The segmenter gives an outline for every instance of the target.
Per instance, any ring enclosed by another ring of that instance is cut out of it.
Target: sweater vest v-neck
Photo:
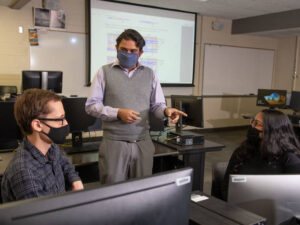
[[[125,140],[123,141],[141,140],[145,139],[146,132],[149,132],[149,120],[150,100],[154,75],[152,69],[144,66],[140,66],[135,70],[133,75],[129,78],[119,66],[112,66],[112,64],[104,65],[103,67],[105,83],[105,92],[103,101],[104,105],[116,108],[127,109],[131,109],[140,113],[141,120],[138,120],[130,124],[125,123],[121,120],[109,121],[103,121],[103,137],[114,140]]]

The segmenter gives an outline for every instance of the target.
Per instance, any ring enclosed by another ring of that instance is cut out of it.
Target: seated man
[[[3,202],[25,199],[42,196],[64,193],[66,184],[72,186],[72,190],[79,190],[83,189],[83,185],[73,166],[61,152],[57,144],[63,143],[69,132],[69,127],[65,117],[64,109],[61,101],[61,97],[52,92],[39,89],[27,89],[17,100],[14,106],[14,112],[17,123],[25,137],[23,143],[16,152],[13,158],[6,169],[1,184]]]

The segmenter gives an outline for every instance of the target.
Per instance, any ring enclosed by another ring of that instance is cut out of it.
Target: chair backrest
[[[0,174],[0,204],[2,204],[3,203],[1,189],[1,185],[3,174]]]
[[[222,185],[227,166],[228,166],[228,162],[218,162],[212,165],[212,182],[211,191],[211,195],[220,199],[224,199],[222,197]]]
[[[267,218],[268,224],[279,224],[292,218],[293,216],[300,215],[300,174],[296,175],[230,175],[228,193],[228,202],[233,203],[242,208],[259,215]]]

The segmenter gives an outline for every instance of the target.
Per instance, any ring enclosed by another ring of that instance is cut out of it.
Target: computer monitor
[[[0,206],[0,224],[13,225],[22,225],[26,224],[35,225],[63,225],[67,224],[78,225],[106,224],[113,225],[131,225],[135,224],[150,225],[187,225],[189,222],[189,214],[192,179],[192,169],[186,168],[184,169],[171,171],[145,178],[137,179],[111,185],[104,185],[93,189],[67,193],[62,195],[22,201],[7,203]]]
[[[267,224],[281,224],[282,222],[292,218],[293,216],[300,215],[300,197],[299,193],[300,187],[300,175],[231,175],[229,181],[228,198],[228,202],[235,204],[242,208],[264,217],[267,218]]]
[[[154,114],[155,113],[150,112],[149,115],[149,130],[152,131],[164,131],[164,129],[168,124],[168,120],[165,120],[157,118]]]
[[[0,101],[0,149],[4,150],[5,149],[11,149],[11,150],[18,147],[18,140],[22,140],[22,135],[14,116],[14,103],[16,102],[10,101]]]
[[[286,99],[287,91],[285,90],[266,89],[265,89],[258,89],[257,100],[256,105],[259,106],[263,106],[275,108],[276,107],[284,107],[286,104]]]
[[[289,107],[291,109],[295,112],[296,112],[300,111],[300,92],[296,91],[292,91],[291,96]]]
[[[176,125],[176,132],[180,132],[183,124],[198,127],[203,127],[203,99],[201,96],[183,95],[171,95],[171,104],[173,108],[176,108],[184,112],[189,115],[186,117],[180,117],[179,121]]]
[[[70,129],[71,134],[72,132],[72,145],[75,146],[81,146],[82,144],[82,132],[87,132],[92,131],[101,130],[101,120],[91,116],[86,113],[85,109],[85,105],[87,98],[85,97],[71,97],[69,98],[63,98],[62,101],[64,107],[65,113],[65,117],[68,122]]]
[[[22,89],[23,91],[27,89],[34,88],[38,88],[47,90],[51,90],[57,93],[62,93],[62,71],[42,71],[24,70],[26,71],[22,71]]]

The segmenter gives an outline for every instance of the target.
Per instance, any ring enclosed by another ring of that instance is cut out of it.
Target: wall
[[[293,68],[295,73],[294,76],[295,74],[295,79],[293,83],[293,90],[295,90],[300,91],[300,59],[299,61],[300,57],[300,36],[297,36],[295,45],[298,46],[293,49],[296,49],[295,54],[295,63]]]
[[[25,8],[21,10],[14,10],[7,8],[9,7],[0,6],[0,25],[1,29],[0,44],[0,85],[11,85],[12,80],[16,78],[16,85],[20,87],[20,71],[23,69],[29,69],[29,53],[28,34],[26,31],[31,25],[32,21],[31,12],[32,12],[31,8]],[[18,33],[18,28],[21,24],[24,28],[24,33],[22,34]]]
[[[295,59],[296,47],[295,49],[296,41],[296,37],[293,37],[289,38],[282,38],[278,40],[277,57],[277,62],[275,68],[276,73],[275,77],[274,88],[282,89],[286,89],[290,92],[292,89],[293,83],[294,67]]]
[[[42,7],[41,0],[32,0],[20,10],[14,10],[4,6],[0,6],[0,25],[1,29],[0,44],[0,85],[12,85],[13,82],[18,88],[19,93],[21,89],[21,71],[30,69],[30,47],[28,39],[28,29],[33,27],[33,7]],[[67,32],[70,32],[86,34],[87,32],[85,20],[86,15],[85,10],[85,0],[62,0],[60,6],[66,11],[67,19]],[[18,33],[18,26],[23,26],[24,33],[22,34]],[[74,77],[75,80],[80,79],[85,75],[79,74],[75,75],[79,77]],[[88,88],[87,87],[84,92],[86,96],[88,92]],[[73,87],[81,90],[85,88]],[[46,33],[46,30],[42,31]]]
[[[274,49],[276,55],[273,79],[273,87],[287,89],[290,87],[290,75],[293,70],[296,44],[295,38],[285,39],[280,39],[246,35],[231,35],[231,21],[212,17],[198,16],[197,29],[195,71],[195,88],[164,88],[165,95],[175,94],[187,94],[202,95],[203,66],[204,46],[206,43],[268,49]],[[16,85],[20,86],[20,81],[21,71],[30,68],[30,61],[28,35],[28,28],[33,28],[32,15],[32,7],[41,7],[41,0],[32,0],[20,10],[13,10],[7,7],[0,6],[0,25],[1,29],[0,44],[0,84],[10,84],[15,80]],[[248,121],[242,119],[242,113],[255,113],[262,109],[255,106],[255,98],[246,98],[242,97],[230,98],[217,97],[215,98],[206,98],[204,102],[204,109],[205,127],[216,127],[235,126],[248,124]],[[60,0],[61,9],[65,9],[67,17],[67,32],[72,32],[86,34],[87,30],[85,4],[85,0]],[[220,31],[214,31],[211,27],[211,23],[216,20],[225,23],[224,29]],[[88,88],[75,87],[78,91],[79,95],[87,95]],[[18,25],[24,26],[24,33],[19,35],[18,31]],[[74,79],[78,79],[83,74],[76,74]]]
[[[200,66],[199,76],[197,85],[194,91],[194,95],[201,95],[203,87],[202,88],[204,56],[204,44],[215,44],[242,47],[269,49],[277,50],[278,41],[277,39],[246,35],[231,35],[231,20],[220,19],[213,17],[208,17],[204,16],[202,21],[201,32],[201,56],[198,62]],[[204,120],[205,118],[204,127],[209,128],[246,125],[250,123],[248,120],[243,119],[242,114],[255,114],[263,108],[259,107],[256,107],[256,97],[215,97],[213,98],[205,98],[204,103]],[[219,31],[212,30],[212,22],[217,21],[224,23],[224,28]]]

